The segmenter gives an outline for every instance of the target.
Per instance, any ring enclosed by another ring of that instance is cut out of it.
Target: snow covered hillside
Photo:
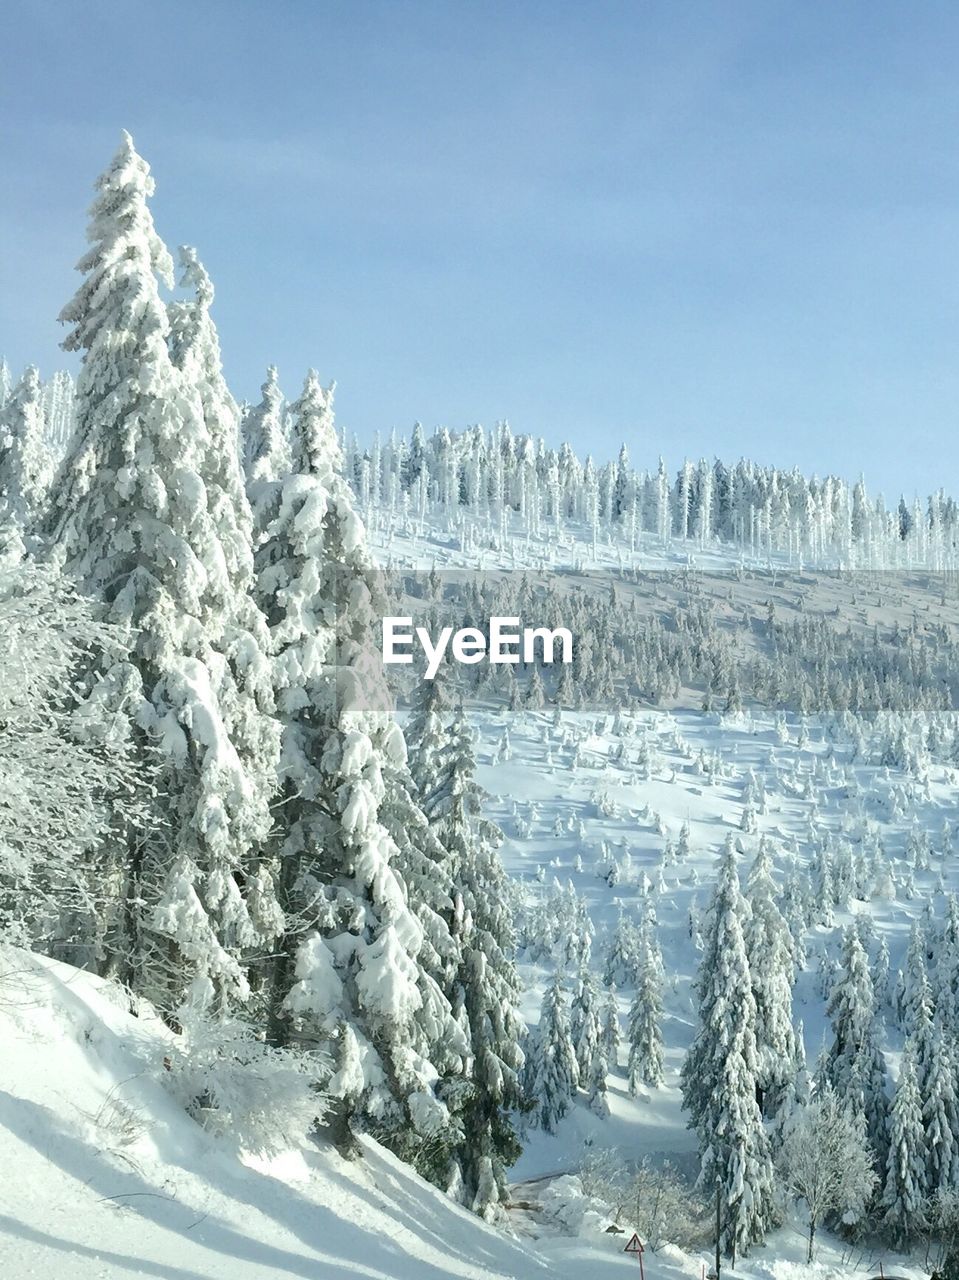
[[[0,954],[0,1135],[0,1274],[13,1278],[69,1276],[78,1280],[147,1276],[184,1280],[264,1280],[282,1275],[325,1280],[453,1280],[495,1280],[553,1274],[535,1255],[458,1207],[370,1140],[364,1141],[361,1160],[345,1161],[327,1146],[305,1143],[272,1159],[241,1161],[229,1143],[206,1134],[171,1096],[165,1064],[174,1037],[154,1015],[131,1016],[122,989],[68,966],[7,947]]]
[[[624,1242],[639,1232],[651,1280],[702,1280],[716,1247],[731,1275],[792,1280],[803,1259],[824,1275],[929,1272],[959,1280],[959,507],[942,493],[890,510],[864,487],[737,462],[634,471],[626,451],[606,465],[499,427],[357,445],[336,435],[333,393],[311,369],[290,403],[271,367],[256,405],[238,405],[223,377],[211,281],[193,248],[180,248],[180,279],[152,221],[150,170],[127,134],[97,183],[79,289],[61,313],[82,363],[76,380],[0,379],[0,1087],[0,1275],[455,1278],[636,1275]],[[470,624],[436,672],[421,660],[389,664],[381,641],[397,617],[416,619],[418,641]],[[513,662],[487,661],[494,620],[514,619],[540,639]],[[544,652],[561,630],[562,662]]]

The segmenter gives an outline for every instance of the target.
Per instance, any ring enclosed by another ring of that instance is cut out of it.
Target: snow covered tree
[[[923,1121],[922,1101],[918,1089],[914,1049],[911,1042],[906,1043],[890,1117],[889,1146],[882,1202],[884,1225],[896,1247],[903,1248],[925,1224],[926,1163],[927,1159]]]
[[[575,1052],[570,1033],[568,1009],[560,975],[554,972],[545,989],[535,1038],[530,1091],[536,1106],[538,1118],[544,1130],[553,1132],[558,1121],[566,1115],[579,1084],[579,1074]]]
[[[722,1244],[733,1257],[763,1239],[776,1217],[774,1176],[769,1145],[757,1099],[759,1056],[756,1040],[757,1013],[744,937],[748,908],[741,891],[733,847],[727,843],[704,927],[704,948],[695,986],[699,1001],[699,1027],[682,1068],[683,1102],[699,1138],[701,1159],[699,1186],[711,1189],[718,1179],[725,1203]]]
[[[779,895],[772,877],[771,847],[766,837],[762,837],[747,884],[746,896],[750,911],[745,928],[745,940],[757,1016],[756,1039],[759,1058],[758,1084],[761,1091],[761,1104],[765,1114],[774,1116],[796,1067],[796,1042],[792,1019],[792,987],[794,967],[794,947],[789,929],[775,901]]]
[[[453,979],[453,1006],[464,1011],[471,1043],[470,1092],[460,1114],[463,1137],[457,1152],[465,1202],[488,1220],[498,1216],[507,1197],[506,1169],[521,1152],[509,1115],[525,1105],[520,1080],[524,1057],[520,1048],[519,982],[515,966],[515,943],[508,880],[498,853],[502,832],[481,815],[481,792],[477,784],[471,732],[462,705],[458,707],[449,731],[449,781],[444,793],[435,798],[436,831],[450,861],[456,909],[453,932],[460,949],[458,969]],[[569,1038],[564,1007],[555,1028],[565,1027],[564,1050]]]
[[[408,746],[408,761],[411,776],[415,785],[420,804],[428,818],[432,817],[444,794],[448,794],[450,780],[448,723],[450,707],[444,674],[441,670],[433,680],[421,680],[416,687],[410,718],[405,735]]]
[[[610,1114],[607,1083],[608,1065],[605,1055],[600,1044],[590,1060],[587,1073],[581,1080],[588,1097],[588,1104],[591,1111],[602,1119],[608,1118]]]
[[[924,1064],[917,1044],[917,1073],[927,1157],[926,1184],[931,1192],[939,1187],[959,1188],[959,1099],[957,1095],[954,1051],[940,1026],[933,1023],[930,1028],[929,1051]]]
[[[109,833],[113,805],[120,803],[131,821],[142,821],[149,778],[129,751],[129,727],[124,720],[99,722],[94,704],[77,703],[71,677],[94,653],[123,652],[123,635],[99,619],[96,607],[53,573],[28,563],[0,574],[0,627],[5,641],[0,651],[0,790],[7,799],[0,807],[0,932],[8,943],[52,952],[80,966],[97,964],[119,903],[112,870],[102,848]]]
[[[868,1136],[879,1166],[884,1165],[887,1148],[887,1102],[885,1094],[885,1065],[879,1042],[875,1003],[868,958],[854,926],[849,926],[844,936],[842,966],[827,1004],[827,1013],[832,1022],[833,1040],[827,1055],[827,1075],[840,1101],[861,1108],[866,1118]]]
[[[919,1014],[918,1007],[921,1002],[930,998],[930,989],[927,971],[927,940],[921,922],[916,919],[912,924],[904,965],[897,984],[896,1001],[897,1010],[904,1033],[908,1036],[914,1033]]]
[[[944,919],[937,939],[936,962],[933,976],[935,1005],[943,1022],[955,1024],[959,1019],[959,897],[953,893],[947,896]]]
[[[828,1083],[821,1093],[794,1113],[787,1125],[776,1163],[786,1188],[795,1198],[805,1201],[808,1217],[807,1263],[813,1261],[815,1235],[819,1226],[835,1217],[848,1226],[863,1219],[876,1179],[862,1115],[849,1107],[841,1105]]]
[[[602,1047],[608,1066],[615,1070],[618,1065],[618,1056],[620,1041],[620,1034],[619,1017],[615,986],[609,986],[603,1005],[601,1014],[602,1026]]]
[[[620,909],[615,928],[607,951],[603,979],[606,985],[616,984],[618,986],[633,984],[636,980],[638,961],[638,937],[635,923]]]
[[[284,398],[278,382],[278,374],[275,365],[267,369],[267,377],[261,388],[261,402],[247,410],[240,425],[244,465],[252,501],[256,507],[256,495],[261,484],[269,484],[284,477],[290,471],[291,461],[290,443],[286,435],[283,416]]]
[[[45,424],[40,381],[37,369],[31,366],[27,369],[0,412],[0,539],[17,543],[28,543],[43,514],[54,469],[53,459],[45,440]]]
[[[423,838],[426,824],[408,795],[405,744],[393,717],[382,675],[370,658],[379,587],[367,555],[364,532],[341,471],[341,455],[333,427],[332,399],[312,371],[292,408],[293,442],[290,473],[262,485],[259,505],[261,540],[256,552],[257,593],[272,634],[277,709],[283,724],[281,777],[284,789],[279,850],[282,907],[291,923],[281,946],[271,994],[271,1035],[327,1051],[333,1060],[331,1127],[339,1143],[347,1146],[352,1128],[366,1126],[411,1160],[432,1152],[436,1177],[459,1134],[441,1090],[437,1062],[458,1076],[468,1051],[466,1036],[425,957],[427,943],[449,935],[431,914],[438,931],[431,941],[398,867],[400,852],[389,818],[402,814],[403,841]]]
[[[595,981],[590,971],[585,968],[580,973],[571,1003],[570,1018],[570,1029],[576,1055],[580,1078],[584,1081],[588,1079],[594,1057],[602,1051],[602,1028],[599,1006],[599,996]]]
[[[661,990],[662,980],[662,962],[647,925],[642,932],[640,944],[636,992],[631,1006],[627,1025],[628,1061],[628,1086],[631,1094],[637,1094],[641,1082],[654,1088],[664,1083],[662,1018],[663,1006]]]
[[[86,592],[105,601],[108,619],[130,635],[129,657],[108,673],[141,734],[142,752],[157,751],[162,759],[158,819],[152,830],[128,832],[129,899],[138,902],[136,955],[127,978],[170,1014],[186,999],[223,1008],[249,995],[245,958],[274,940],[278,921],[268,910],[255,920],[246,893],[257,881],[258,850],[268,834],[277,742],[268,669],[255,633],[248,630],[247,581],[230,569],[242,549],[230,544],[237,529],[227,514],[237,490],[221,490],[223,464],[206,418],[205,389],[170,358],[171,316],[159,295],[159,282],[170,283],[170,257],[155,231],[147,202],[154,188],[147,168],[127,134],[109,169],[99,178],[88,231],[92,246],[78,266],[86,278],[60,318],[72,327],[63,346],[84,352],[76,390],[76,436],[61,473],[49,522],[61,561]]]

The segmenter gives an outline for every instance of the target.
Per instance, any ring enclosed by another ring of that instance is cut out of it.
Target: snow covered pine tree
[[[78,266],[87,277],[60,317],[72,327],[63,346],[84,352],[77,384],[76,440],[64,464],[49,522],[59,558],[84,591],[106,602],[108,619],[129,634],[129,657],[111,665],[116,707],[129,712],[139,731],[140,752],[161,755],[161,793],[150,831],[127,830],[125,898],[131,909],[121,973],[172,1018],[184,1000],[223,1011],[248,997],[247,957],[272,943],[279,925],[270,890],[257,876],[261,846],[268,833],[278,740],[263,630],[247,599],[251,552],[235,450],[224,451],[217,414],[233,412],[214,385],[218,362],[211,323],[201,299],[192,333],[180,335],[181,369],[171,356],[171,317],[159,294],[159,282],[172,283],[170,257],[154,229],[147,203],[154,184],[127,134],[113,161],[99,180],[88,233],[92,246]]]

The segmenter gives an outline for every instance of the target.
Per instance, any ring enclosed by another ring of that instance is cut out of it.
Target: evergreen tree
[[[602,1052],[602,1026],[598,1002],[599,998],[595,981],[588,968],[582,968],[571,1003],[570,1029],[576,1055],[580,1079],[585,1081],[590,1077],[592,1063],[597,1054]]]
[[[448,794],[450,782],[448,721],[450,709],[444,674],[440,671],[433,680],[421,680],[417,686],[406,734],[409,768],[421,806],[429,819],[434,816],[444,794]]]
[[[288,475],[292,462],[290,442],[287,438],[284,421],[284,396],[279,386],[276,366],[270,366],[267,371],[267,377],[261,388],[261,400],[259,404],[248,409],[242,420],[240,432],[246,476],[251,492],[251,499],[256,506],[256,495],[261,484],[269,484]]]
[[[885,1164],[887,1145],[887,1105],[885,1093],[885,1065],[879,1042],[874,996],[867,956],[854,926],[849,926],[844,936],[843,963],[827,1005],[827,1013],[832,1022],[833,1040],[827,1056],[827,1075],[840,1100],[862,1110],[866,1118],[868,1136],[880,1168]]]
[[[641,1082],[654,1088],[664,1083],[662,1022],[663,1008],[661,989],[662,979],[662,962],[647,925],[642,934],[640,948],[636,990],[630,1011],[627,1028],[627,1039],[629,1047],[628,1066],[628,1084],[630,1093],[635,1095]]]
[[[742,895],[732,846],[726,845],[704,932],[704,949],[695,987],[699,1000],[699,1027],[682,1070],[683,1101],[700,1141],[701,1163],[699,1186],[710,1188],[719,1180],[725,1201],[722,1245],[733,1255],[762,1240],[775,1219],[775,1190],[770,1150],[757,1100],[759,1056],[756,1040],[757,1013],[744,937],[748,907]]]
[[[957,1094],[954,1052],[940,1027],[932,1024],[928,1047],[929,1051],[924,1062],[920,1056],[922,1052],[917,1046],[917,1073],[919,1094],[922,1101],[922,1120],[927,1158],[925,1186],[932,1192],[939,1188],[959,1188],[959,1098]]]
[[[912,1042],[907,1042],[901,1065],[890,1120],[889,1146],[882,1203],[884,1224],[896,1247],[904,1247],[925,1224],[924,1205],[926,1186],[926,1167],[927,1157],[923,1127],[922,1101],[917,1082],[915,1057]]]
[[[620,1039],[619,1015],[616,999],[616,990],[613,984],[607,991],[602,1010],[602,1042],[603,1053],[609,1067],[615,1070],[618,1065],[618,1058]]]
[[[554,973],[547,985],[544,993],[535,1043],[534,1065],[531,1091],[534,1097],[540,1123],[546,1132],[553,1132],[558,1121],[566,1115],[579,1084],[579,1075],[575,1052],[570,1034],[569,1016],[560,974]]]
[[[481,791],[475,781],[475,762],[469,726],[462,705],[458,706],[449,733],[449,781],[445,795],[436,798],[436,831],[449,857],[457,906],[454,933],[460,949],[459,968],[454,980],[453,1006],[464,1009],[471,1040],[470,1093],[460,1115],[463,1136],[457,1155],[467,1204],[488,1219],[498,1216],[508,1196],[505,1171],[520,1153],[509,1113],[525,1105],[519,1078],[524,1059],[520,1048],[519,983],[515,967],[515,944],[508,880],[498,854],[501,832],[480,814]],[[564,1006],[555,1027],[565,1027],[564,1051],[569,1038]]]
[[[162,758],[160,812],[153,831],[129,833],[127,901],[137,904],[130,930],[137,939],[127,978],[171,1014],[188,995],[197,1003],[225,1006],[248,995],[245,955],[272,942],[277,925],[275,912],[251,913],[251,892],[267,892],[257,874],[259,848],[269,829],[276,742],[270,685],[255,633],[250,631],[244,580],[230,568],[243,549],[231,545],[236,526],[224,518],[237,494],[222,491],[222,463],[206,420],[203,388],[170,358],[170,318],[159,294],[159,281],[170,282],[171,261],[153,226],[147,203],[154,185],[128,134],[99,183],[88,234],[93,245],[78,266],[87,277],[60,317],[72,327],[63,346],[84,352],[76,393],[76,438],[61,473],[50,523],[60,557],[85,591],[105,601],[109,620],[126,629],[131,639],[129,661],[115,665],[109,675],[140,730],[142,752],[158,750]]]
[[[379,588],[367,557],[364,532],[341,472],[341,457],[333,426],[332,398],[311,371],[294,406],[291,472],[260,487],[261,542],[256,553],[257,591],[273,637],[277,708],[283,723],[281,774],[284,789],[280,851],[283,906],[291,922],[273,982],[271,1034],[327,1050],[334,1060],[332,1128],[342,1145],[353,1128],[366,1126],[408,1158],[418,1161],[428,1149],[440,1166],[459,1136],[439,1083],[437,1061],[457,1075],[468,1050],[466,1038],[434,971],[453,959],[443,946],[449,935],[437,912],[417,912],[399,869],[402,854],[390,828],[390,817],[400,815],[406,846],[428,831],[404,787],[405,743],[391,716],[387,691],[369,656]],[[431,939],[423,920],[427,918],[436,930]],[[423,1169],[439,1179],[440,1169]]]
[[[43,514],[54,469],[53,459],[45,440],[45,425],[40,380],[36,368],[31,366],[26,371],[0,411],[0,538],[15,547],[29,541]]]
[[[792,1020],[792,987],[794,964],[794,948],[789,928],[775,903],[778,893],[772,877],[771,847],[766,837],[762,837],[747,885],[747,899],[750,909],[745,931],[747,954],[757,1013],[756,1038],[759,1057],[758,1085],[761,1091],[763,1111],[769,1115],[775,1114],[796,1068],[796,1043]]]

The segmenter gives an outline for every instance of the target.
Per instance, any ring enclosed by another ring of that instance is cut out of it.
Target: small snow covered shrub
[[[705,1204],[692,1187],[668,1164],[656,1168],[644,1160],[630,1179],[626,1194],[624,1214],[621,1224],[637,1232],[647,1248],[656,1251],[668,1243],[689,1250],[702,1246],[710,1240],[710,1218]]]
[[[111,1150],[123,1149],[135,1145],[146,1132],[146,1121],[143,1115],[134,1107],[117,1096],[112,1089],[94,1118],[99,1143]]]
[[[588,1197],[602,1202],[610,1208],[614,1218],[618,1218],[625,1206],[627,1189],[629,1182],[629,1172],[625,1161],[617,1148],[597,1148],[587,1144],[578,1172],[580,1183],[583,1191]]]
[[[328,1076],[327,1062],[319,1056],[266,1045],[248,1024],[234,1019],[217,1021],[191,1010],[181,1012],[182,1034],[165,1060],[164,1083],[190,1116],[216,1136],[227,1136],[244,1152],[268,1155],[277,1154],[299,1143],[325,1112],[325,1099],[318,1089],[318,1081]]]
[[[637,1231],[647,1247],[655,1251],[670,1243],[686,1250],[701,1246],[709,1240],[710,1219],[706,1204],[669,1164],[657,1168],[645,1161],[632,1171],[617,1150],[586,1148],[577,1177],[559,1179],[550,1184],[549,1195],[543,1197],[543,1209],[574,1235],[593,1223],[603,1228],[610,1220],[627,1231]]]

